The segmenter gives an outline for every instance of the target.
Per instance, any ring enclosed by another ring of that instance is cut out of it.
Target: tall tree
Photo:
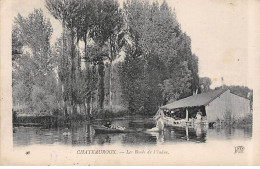
[[[180,62],[176,64],[175,69],[172,73],[171,77],[163,81],[163,83],[161,86],[161,88],[163,92],[164,100],[164,104],[165,104],[172,101],[178,100],[184,97],[187,97],[191,91],[190,88],[191,84],[190,81],[192,77],[191,76],[191,72],[188,68],[187,61],[183,61],[185,62]]]
[[[71,100],[70,101],[72,108],[72,113],[76,113],[76,88],[75,90],[76,76],[75,72],[76,70],[76,61],[75,63],[76,55],[76,32],[77,14],[77,10],[80,9],[80,4],[78,1],[70,0],[65,0],[67,1],[61,0],[46,0],[46,6],[47,8],[54,17],[60,21],[61,21],[63,29],[66,28],[69,30],[70,38],[70,44],[71,42],[70,49],[71,64],[70,71],[70,78],[69,82],[70,90],[70,96]],[[68,63],[68,59],[67,57],[65,63]],[[63,32],[63,36],[64,38],[64,34]],[[68,85],[68,84],[69,83],[65,84]]]
[[[107,15],[109,19],[109,20],[106,21],[109,23],[106,28],[109,35],[108,39],[109,55],[110,66],[109,73],[109,103],[110,109],[112,112],[112,89],[113,81],[112,83],[113,77],[113,62],[119,54],[119,52],[121,48],[123,45],[124,37],[124,33],[122,29],[123,25],[123,17],[121,9],[119,8],[119,4],[117,1],[113,0],[110,1],[104,1],[105,3],[104,2],[105,9],[109,9],[107,11]]]
[[[198,86],[198,80],[195,80],[198,76],[197,66],[198,62],[193,56],[191,51],[190,40],[181,30],[175,14],[168,6],[165,0],[160,6],[158,2],[149,3],[148,1],[129,0],[124,3],[124,11],[126,15],[127,28],[131,38],[130,49],[126,51],[126,56],[135,55],[138,57],[131,56],[135,58],[141,57],[142,63],[142,70],[138,76],[143,77],[140,82],[143,87],[142,98],[142,106],[146,112],[151,112],[151,107],[155,105],[152,109],[156,110],[158,106],[167,102],[185,97],[191,94],[193,83]]]
[[[89,117],[90,115],[90,108],[91,104],[90,104],[93,92],[93,84],[92,77],[93,73],[91,70],[91,66],[93,63],[90,56],[87,51],[88,47],[87,43],[89,39],[88,35],[93,28],[94,26],[94,17],[93,13],[94,9],[94,1],[88,0],[84,0],[79,2],[80,4],[80,8],[78,12],[77,13],[77,23],[76,27],[77,37],[78,40],[83,40],[84,44],[84,57],[83,57],[85,64],[85,71],[83,79],[84,79],[85,84],[86,88],[85,86],[80,87],[85,89],[84,96],[82,99],[83,100],[83,104],[87,103],[87,113]],[[81,76],[80,79],[82,79]]]
[[[19,14],[15,19],[13,29],[13,36],[15,39],[14,44],[19,46],[14,46],[14,50],[19,49],[20,53],[20,57],[13,60],[13,71],[14,91],[17,89],[15,88],[21,86],[24,90],[19,92],[26,92],[25,99],[21,102],[26,102],[28,107],[29,105],[32,111],[40,112],[39,107],[36,106],[38,100],[34,98],[39,97],[39,91],[37,94],[36,89],[40,89],[42,94],[44,94],[44,97],[40,97],[44,105],[48,107],[48,111],[52,110],[58,107],[51,105],[50,100],[52,98],[56,98],[56,96],[52,89],[56,89],[55,77],[54,70],[55,64],[50,54],[50,40],[52,33],[52,27],[49,20],[44,17],[42,10],[35,9],[33,12],[28,15],[28,17],[23,17]],[[53,82],[53,88],[49,89],[50,82]],[[15,86],[16,83],[19,86]],[[18,97],[14,97],[14,99]],[[52,99],[55,100],[59,99]]]
[[[104,105],[104,78],[105,74],[104,69],[104,60],[108,59],[110,63],[111,67],[110,72],[110,90],[111,92],[112,80],[112,62],[116,57],[119,51],[119,42],[122,36],[123,35],[119,36],[123,21],[121,10],[119,7],[118,1],[114,0],[97,0],[95,3],[95,26],[93,31],[91,32],[91,36],[95,42],[102,52],[102,55],[96,57],[95,60],[97,61],[98,65],[99,81],[98,85],[99,97],[99,109],[103,109]],[[112,105],[111,98],[112,95],[110,91],[110,105]]]
[[[136,57],[136,55],[129,51],[128,52],[127,50],[125,59],[123,63],[121,64],[120,69],[120,79],[122,87],[122,92],[124,100],[128,103],[128,108],[131,113],[136,113],[140,110],[141,110],[144,104],[144,99],[143,95],[144,87],[142,83],[143,75],[143,66],[144,60],[140,57]],[[128,49],[131,50],[131,48]]]

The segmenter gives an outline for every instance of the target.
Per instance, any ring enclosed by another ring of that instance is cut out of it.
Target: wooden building
[[[251,112],[250,107],[250,100],[232,93],[231,93],[229,89],[220,89],[205,93],[194,95],[171,103],[160,107],[160,110],[164,112],[164,118],[166,123],[178,124],[179,122],[183,124],[184,123],[192,123],[196,122],[196,114],[201,113],[202,117],[200,122],[206,123],[210,123],[219,121],[223,121],[229,118],[237,119],[245,116]]]

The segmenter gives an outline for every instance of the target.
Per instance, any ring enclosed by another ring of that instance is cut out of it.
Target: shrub
[[[114,118],[125,117],[129,115],[130,113],[131,112],[125,109],[126,110],[120,110],[115,112],[108,109],[104,109],[103,111],[99,111],[95,110],[93,112],[94,119],[99,119]]]
[[[241,118],[239,118],[236,122],[235,127],[252,127],[253,121],[253,116],[251,113]]]
[[[225,126],[234,127],[248,127],[252,126],[252,115],[251,113],[246,115],[246,116],[238,118],[233,115],[232,114],[232,113],[228,111],[228,112],[225,113],[224,118],[224,124]]]

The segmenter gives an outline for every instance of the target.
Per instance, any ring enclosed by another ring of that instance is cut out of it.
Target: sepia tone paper
[[[36,1],[22,0],[16,0],[12,1],[2,0],[0,2],[0,12],[1,20],[0,27],[1,34],[0,38],[1,42],[0,79],[1,83],[0,88],[1,95],[0,100],[0,165],[88,165],[92,166],[109,165],[212,165],[260,165],[260,109],[259,105],[260,97],[260,81],[259,77],[260,67],[260,30],[260,1],[256,0],[233,0],[227,1],[219,0],[209,3],[203,0],[197,2],[181,1],[167,1],[172,7],[176,5],[176,14],[178,19],[178,12],[181,13],[180,18],[182,26],[188,31],[206,35],[215,33],[220,36],[222,32],[229,32],[228,27],[219,27],[219,32],[212,32],[211,28],[206,26],[204,32],[199,32],[193,23],[192,17],[184,17],[196,13],[200,13],[205,20],[215,23],[221,22],[221,18],[225,18],[225,13],[221,14],[218,13],[213,16],[207,16],[208,10],[214,10],[218,11],[217,7],[222,6],[224,10],[230,10],[233,16],[240,17],[240,10],[245,10],[246,16],[241,16],[241,22],[235,23],[238,32],[246,30],[247,42],[243,43],[246,53],[247,67],[242,69],[247,72],[244,75],[238,74],[229,80],[237,81],[240,85],[239,79],[244,79],[240,76],[246,76],[248,83],[254,92],[253,109],[253,127],[251,139],[227,139],[225,140],[217,139],[202,143],[179,142],[173,143],[162,143],[158,142],[154,145],[145,144],[133,145],[126,145],[122,144],[78,146],[54,144],[39,144],[23,146],[13,146],[13,139],[12,116],[12,60],[11,52],[12,37],[11,39],[13,19],[19,12],[27,15],[35,8],[45,4],[40,0]],[[203,50],[205,44],[210,43],[213,45],[220,43],[231,46],[244,39],[236,39],[225,42],[218,41],[214,42],[204,41],[208,38],[201,39],[194,37],[197,41],[196,44],[201,44],[200,49],[195,49],[202,52],[209,51],[208,56],[215,55],[211,49]],[[229,51],[224,51],[221,56],[223,61],[231,71],[233,65],[232,54],[242,50],[231,47]],[[205,64],[200,73],[207,75],[207,70],[216,77],[218,73],[212,71],[212,64]],[[205,11],[204,16],[200,11],[196,11],[195,3],[201,5]],[[236,150],[239,146],[243,146],[243,153],[237,153]],[[58,25],[53,25],[53,29],[61,29]],[[59,36],[61,30],[52,36]],[[191,36],[191,44],[193,44],[193,40]],[[225,67],[219,67],[220,71]],[[201,24],[208,25],[202,21]],[[43,13],[48,13],[45,9]]]

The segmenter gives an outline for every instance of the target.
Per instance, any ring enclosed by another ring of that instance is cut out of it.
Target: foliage
[[[44,17],[42,11],[37,9],[25,18],[19,15],[15,18],[12,37],[13,57],[13,96],[15,104],[19,103],[27,105],[35,114],[46,113],[61,112],[65,116],[69,115],[74,118],[78,113],[90,115],[96,113],[106,112],[110,115],[118,107],[129,109],[117,114],[125,115],[125,113],[148,115],[153,113],[163,104],[186,97],[199,88],[198,65],[198,57],[191,50],[191,39],[181,29],[174,11],[167,5],[166,0],[162,3],[137,0],[127,0],[121,8],[117,0],[83,0],[79,1],[69,0],[46,0],[46,7],[54,18],[60,21],[63,30],[61,35],[53,46],[49,46],[52,33],[52,27],[49,20]],[[82,41],[84,45],[84,49],[79,45]]]
[[[47,111],[51,111],[57,107],[55,100],[59,100],[57,95],[58,90],[55,81],[54,66],[53,59],[50,55],[50,46],[49,42],[52,32],[52,27],[49,20],[44,18],[42,10],[35,10],[25,18],[20,15],[18,15],[15,19],[13,27],[13,37],[17,37],[19,43],[13,43],[13,49],[19,49],[21,53],[13,61],[13,96],[14,104],[22,105],[26,105],[27,108],[33,112]]]
[[[189,81],[191,80],[191,71],[188,69],[187,62],[183,62],[178,66],[176,71],[173,73],[175,73],[172,77],[172,78],[164,80],[163,85],[161,85],[161,90],[162,88],[164,97],[168,102],[177,100],[184,96],[188,93],[190,92],[190,88],[191,84]]]
[[[207,77],[201,77],[199,80],[200,90],[201,88],[201,93],[204,93],[210,91],[210,86],[212,83],[211,79]]]
[[[156,2],[151,4],[147,1],[129,0],[124,3],[124,10],[126,14],[127,28],[130,39],[125,51],[126,55],[125,62],[122,68],[122,78],[123,76],[122,85],[124,98],[128,101],[129,108],[131,112],[142,110],[142,112],[149,113],[154,113],[159,106],[168,102],[174,100],[189,96],[198,86],[198,61],[196,56],[191,53],[190,38],[184,33],[182,33],[174,12],[170,9],[165,1],[160,5]],[[131,86],[137,86],[136,88]]]
[[[144,87],[142,84],[143,74],[142,73],[143,67],[143,62],[144,62],[142,58],[135,58],[129,54],[127,53],[127,55],[124,62],[121,64],[120,69],[120,77],[122,88],[122,92],[124,100],[128,103],[128,107],[129,111],[133,113],[138,111],[143,105],[143,92]]]
[[[253,90],[245,86],[233,86],[235,85],[227,86],[226,85],[224,86],[216,87],[215,90],[219,89],[220,88],[228,88],[231,92],[232,93],[233,93],[242,97],[247,98],[251,101],[253,101]]]
[[[252,127],[253,123],[253,114],[248,114],[248,115],[242,118],[238,119],[235,125],[237,127]]]
[[[228,127],[234,127],[238,128],[245,127],[252,127],[253,121],[253,117],[252,113],[247,114],[244,116],[238,118],[232,115],[232,112],[227,112],[224,114],[224,118],[223,125],[224,125]]]
[[[33,86],[32,91],[32,96],[31,94],[32,100],[32,104],[29,106],[31,106],[35,109],[34,110],[38,112],[37,115],[42,114],[51,114],[47,112],[51,112],[56,109],[58,104],[57,104],[55,96],[52,95],[47,93],[46,92],[44,89],[38,86]]]

